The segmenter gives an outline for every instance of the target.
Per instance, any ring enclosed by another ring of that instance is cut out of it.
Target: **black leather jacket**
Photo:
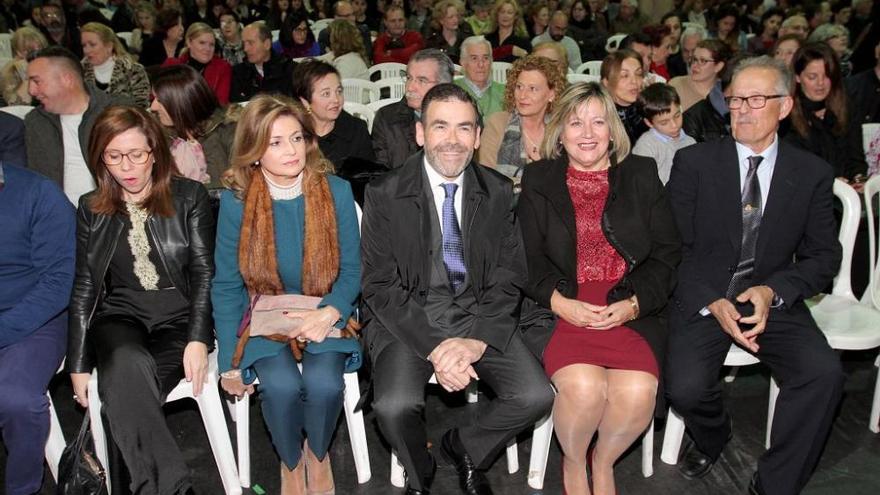
[[[215,220],[211,212],[208,194],[205,187],[195,181],[174,177],[171,184],[175,214],[170,217],[151,216],[147,223],[149,232],[158,247],[159,256],[174,285],[190,303],[190,315],[188,325],[189,340],[203,342],[211,346],[214,340],[210,290],[214,269],[213,259],[215,232]],[[95,365],[87,344],[86,333],[95,312],[106,292],[104,285],[107,270],[124,225],[121,217],[93,214],[87,203],[93,192],[81,197],[77,215],[77,255],[75,279],[69,310],[69,331],[66,370],[72,373],[89,373]]]

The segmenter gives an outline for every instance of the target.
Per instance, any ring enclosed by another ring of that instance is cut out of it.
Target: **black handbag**
[[[57,495],[107,495],[106,476],[105,470],[98,461],[90,444],[90,435],[89,428],[90,416],[86,414],[79,432],[75,439],[64,449],[59,463]]]

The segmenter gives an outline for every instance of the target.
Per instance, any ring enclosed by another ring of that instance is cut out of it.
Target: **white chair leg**
[[[880,370],[878,370],[878,376],[876,381],[869,421],[869,430],[875,433],[880,433]],[[880,356],[879,354],[874,366],[880,367]]]
[[[553,425],[552,412],[536,423],[533,435],[529,467],[529,472],[527,478],[529,487],[534,489],[541,490],[543,486],[547,463],[549,455],[549,450],[553,432]]]
[[[661,453],[661,459],[664,463],[672,465],[677,464],[681,445],[685,431],[685,426],[683,420],[671,407],[668,414],[664,435],[663,445]]]
[[[779,388],[775,379],[771,376],[770,382],[768,406],[768,411],[765,438],[765,448],[769,450],[771,443],[771,437],[772,425],[775,412],[775,406],[779,393]]]
[[[98,380],[97,371],[93,370],[88,385],[88,400],[89,406],[87,411],[90,417],[90,425],[96,457],[109,477],[109,468],[107,443],[101,416],[101,410],[102,406],[98,392]],[[108,478],[107,489],[108,495],[110,495],[112,489],[110,481]]]
[[[392,485],[398,488],[403,488],[405,484],[404,469],[397,456],[395,451],[392,449],[391,458],[391,470],[390,477]]]
[[[240,495],[242,491],[236,466],[235,459],[223,411],[223,403],[219,395],[216,375],[210,374],[201,394],[196,399],[209,441],[225,491],[226,495]]]
[[[652,419],[651,423],[643,436],[642,443],[642,473],[645,478],[649,477],[653,475],[653,456],[654,434],[654,420]]]
[[[519,470],[518,451],[517,443],[515,438],[508,443],[506,450],[507,465],[509,474],[514,474]]]
[[[359,484],[367,483],[371,477],[371,470],[363,416],[362,411],[355,411],[355,407],[360,399],[360,393],[357,371],[344,374],[344,410]]]
[[[45,457],[51,473],[56,482],[58,478],[58,468],[61,456],[66,445],[66,443],[51,396],[47,391],[48,404],[50,419],[50,428],[45,450]]]
[[[724,381],[727,383],[731,383],[735,380],[739,367],[737,366],[732,366],[730,370],[726,376],[725,375]]]
[[[235,400],[235,408],[233,416],[236,423],[236,434],[238,453],[238,470],[240,485],[248,489],[251,485],[250,473],[251,474],[250,464],[249,441],[249,402],[250,394],[244,393],[241,398]]]

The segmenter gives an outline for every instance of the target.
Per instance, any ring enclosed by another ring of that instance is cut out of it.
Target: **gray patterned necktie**
[[[462,237],[454,206],[454,197],[459,185],[452,183],[443,183],[443,187],[446,195],[442,207],[442,251],[444,263],[453,292],[457,291],[460,285],[465,281],[466,271],[463,249]]]
[[[755,251],[762,215],[762,200],[760,184],[757,175],[757,169],[763,160],[762,156],[748,156],[749,166],[742,194],[742,239],[740,259],[727,291],[726,297],[731,300],[751,286],[755,262]]]

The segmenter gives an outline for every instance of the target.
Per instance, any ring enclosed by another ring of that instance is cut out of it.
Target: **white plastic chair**
[[[217,354],[215,350],[208,357],[208,369],[206,381],[198,398],[193,395],[192,383],[182,379],[166,398],[165,403],[187,398],[197,401],[199,409],[219,472],[226,495],[241,495],[242,491],[236,466],[236,462],[224,416],[223,408],[218,389]],[[102,406],[98,392],[98,370],[93,370],[88,386],[89,413],[96,456],[109,473],[107,442],[101,417]],[[111,490],[108,482],[108,495]]]
[[[363,104],[367,104],[379,98],[379,90],[376,83],[363,79],[355,78],[346,78],[341,81],[344,97],[346,102],[350,102]]]
[[[825,335],[831,347],[838,350],[863,350],[880,347],[880,297],[877,286],[876,239],[873,222],[873,210],[867,207],[867,219],[869,228],[870,274],[869,286],[862,301],[858,301],[852,292],[850,275],[853,250],[861,214],[861,203],[857,193],[847,184],[839,180],[835,180],[834,193],[842,201],[844,209],[839,241],[843,248],[843,257],[839,273],[835,278],[832,293],[828,295],[820,296],[821,300],[811,307],[811,312],[819,327]],[[880,377],[878,377],[869,422],[869,429],[875,433],[880,432]],[[867,205],[871,205],[873,196],[880,193],[880,180],[876,176],[865,184],[865,197]]]
[[[384,98],[370,103],[366,106],[374,111],[374,114],[377,114],[380,109],[391,104],[397,103],[402,98]]]
[[[602,60],[594,60],[592,61],[588,61],[581,64],[575,69],[575,73],[580,74],[587,74],[599,77],[601,72]]]
[[[0,33],[0,57],[5,58],[13,58],[13,54],[12,50],[11,41],[12,33]]]
[[[403,78],[407,68],[405,64],[393,62],[386,62],[373,65],[368,70],[368,77],[370,80],[374,80],[374,76],[377,72],[379,75],[379,80],[392,78],[395,79]]]
[[[493,62],[492,65],[491,74],[492,80],[493,80],[502,84],[506,84],[508,71],[512,65],[511,63],[503,62]]]
[[[398,100],[404,97],[405,91],[405,79],[399,77],[395,78],[384,78],[372,83],[376,86],[376,99],[379,99],[383,88],[389,88],[389,98]]]
[[[127,47],[131,46],[132,33],[130,32],[120,32],[116,33],[117,37],[124,41]]]
[[[566,76],[569,83],[574,84],[581,82],[600,82],[601,78],[596,75],[586,74],[572,73],[568,73]]]
[[[394,450],[391,451],[391,471],[390,476],[391,484],[398,488],[403,488],[405,484],[404,468],[400,462]],[[506,448],[506,453],[508,472],[512,474],[516,473],[519,468],[517,444],[515,439],[509,442]],[[476,403],[478,400],[477,385],[477,381],[472,381],[466,391],[468,403]],[[430,384],[437,384],[436,376],[432,374],[428,382]]]
[[[324,19],[320,19],[313,22],[311,26],[311,29],[314,35],[315,39],[318,39],[320,32],[327,28],[334,19],[330,18],[326,18]]]
[[[44,452],[49,469],[53,477],[57,483],[58,477],[58,469],[62,453],[66,446],[66,441],[64,437],[51,395],[47,391],[48,404],[50,419],[50,426],[48,438]],[[63,362],[58,371],[61,372],[63,368]]]
[[[661,460],[665,463],[674,465],[678,463],[679,453],[685,430],[685,425],[682,418],[670,407],[665,429],[661,456]],[[724,362],[724,366],[733,366],[737,367],[757,364],[761,361],[756,357],[732,343]],[[775,403],[778,396],[779,390],[775,381],[771,376],[765,440],[765,448],[769,448],[772,422],[775,411]]]
[[[541,490],[543,486],[549,454],[549,450],[553,432],[554,425],[551,412],[536,423],[533,436],[529,471],[527,479],[528,486],[534,489]],[[653,475],[653,454],[654,432],[654,421],[652,421],[642,438],[642,475],[647,478]]]
[[[279,39],[280,34],[280,30],[276,29],[275,30],[271,30],[271,38],[273,43],[278,41]]]
[[[611,53],[615,51],[619,48],[620,43],[626,38],[626,34],[619,33],[613,35],[608,38],[605,45],[605,49],[607,53]]]
[[[0,111],[2,111],[18,117],[23,120],[28,113],[34,109],[34,107],[26,105],[14,105],[10,106],[0,107]]]
[[[363,104],[352,102],[346,100],[343,106],[344,110],[350,114],[365,121],[367,123],[368,131],[371,132],[375,113],[371,108]]]
[[[104,17],[109,21],[112,20],[113,14],[114,16],[114,11],[108,8],[101,8],[99,10]]]

